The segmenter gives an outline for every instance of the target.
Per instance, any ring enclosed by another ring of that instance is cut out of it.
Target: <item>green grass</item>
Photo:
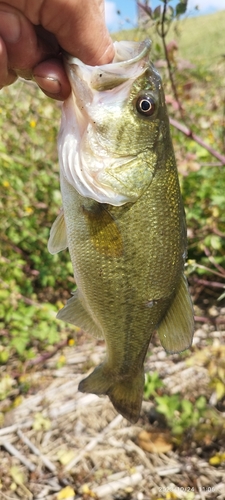
[[[225,10],[213,14],[195,17],[187,17],[181,20],[173,22],[168,33],[168,42],[172,39],[176,39],[179,51],[179,57],[182,57],[192,62],[204,63],[209,67],[213,64],[219,62],[221,59],[225,61]],[[153,42],[153,54],[154,52],[154,44],[161,44],[160,38],[157,34],[153,24],[150,24],[146,31],[139,28],[119,32],[112,35],[114,40],[130,40],[135,39],[142,40],[148,36]]]
[[[172,28],[168,38],[170,39],[175,37],[178,38],[179,50],[181,56],[191,61],[196,61],[203,62],[209,65],[213,62],[217,62],[219,59],[224,58],[224,64],[225,62],[225,10],[213,14],[195,17],[188,17],[183,20],[176,23],[178,30],[179,36],[175,36],[174,28]]]

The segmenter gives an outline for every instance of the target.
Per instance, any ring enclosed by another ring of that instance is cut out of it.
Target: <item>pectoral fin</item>
[[[53,255],[67,248],[68,244],[67,239],[66,227],[65,222],[63,209],[61,209],[60,213],[54,222],[50,231],[50,236],[48,242],[48,251]]]
[[[171,306],[166,315],[160,324],[158,330],[159,337],[162,345],[167,352],[174,353],[182,351],[190,347],[192,341],[194,330],[194,317],[193,308],[186,278],[183,274],[177,292]]]
[[[100,329],[83,306],[81,302],[77,290],[72,297],[68,300],[66,304],[58,313],[56,317],[61,320],[65,321],[65,322],[73,324],[81,328],[88,333],[98,338],[102,337],[103,335]]]

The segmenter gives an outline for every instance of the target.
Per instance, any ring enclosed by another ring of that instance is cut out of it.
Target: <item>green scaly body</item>
[[[161,342],[167,351],[176,352],[187,348],[191,342],[193,331],[193,313],[189,294],[183,273],[186,253],[186,229],[177,171],[170,135],[169,124],[160,77],[151,66],[142,76],[133,83],[128,99],[119,111],[99,109],[98,121],[93,123],[93,136],[98,143],[105,143],[109,155],[120,156],[136,155],[124,172],[121,166],[113,177],[110,170],[102,175],[114,186],[124,182],[124,189],[132,195],[136,188],[141,192],[134,201],[118,206],[98,202],[90,198],[81,196],[61,174],[61,187],[67,239],[78,290],[57,316],[73,323],[106,340],[106,361],[81,382],[79,387],[80,391],[108,394],[116,409],[134,423],[139,418],[144,382],[143,363],[153,331],[158,329]],[[138,93],[143,90],[150,91],[157,96],[157,113],[150,119],[139,117],[134,108],[133,102]]]

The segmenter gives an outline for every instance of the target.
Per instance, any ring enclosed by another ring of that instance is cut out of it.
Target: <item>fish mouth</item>
[[[124,65],[128,66],[141,59],[147,54],[148,54],[151,48],[152,43],[150,39],[145,40],[140,42],[131,42],[133,41],[125,42],[114,42],[115,53],[113,61],[109,64],[111,65],[115,64],[124,66]],[[64,51],[64,56],[66,60],[69,64],[77,64],[81,63],[85,66],[88,66],[83,63],[80,59],[73,56],[65,52]],[[108,70],[108,64],[104,64],[106,65],[101,65],[101,68],[107,67]]]
[[[148,38],[144,41],[140,42],[114,42],[115,51],[115,55],[112,63],[93,67],[85,64],[79,59],[68,54],[65,54],[65,65],[73,85],[73,80],[74,69],[78,77],[80,72],[82,73],[82,77],[90,87],[94,90],[102,91],[110,89],[120,85],[124,82],[131,78],[135,79],[145,71],[149,61],[149,55],[152,43]]]
[[[112,63],[99,66],[91,66],[85,64],[77,58],[67,54],[65,56],[65,68],[71,84],[72,91],[68,100],[64,103],[58,145],[61,173],[80,195],[93,199],[99,202],[119,206],[129,202],[135,202],[142,194],[152,180],[152,173],[146,161],[139,161],[139,156],[142,152],[137,147],[137,151],[118,149],[115,145],[118,126],[115,117],[123,118],[123,108],[128,99],[131,87],[136,80],[143,75],[150,66],[149,55],[152,41],[148,40],[140,42],[115,42],[115,56]],[[112,131],[110,116],[114,121],[114,141],[110,142]]]

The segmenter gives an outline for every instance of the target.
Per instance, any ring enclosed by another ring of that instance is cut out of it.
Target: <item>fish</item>
[[[80,382],[78,389],[82,392],[108,396],[116,410],[132,423],[136,423],[140,415],[145,380],[144,362],[152,335],[157,330],[162,347],[169,353],[178,353],[190,347],[194,331],[193,307],[184,270],[187,253],[187,242],[185,218],[161,77],[150,60],[151,41],[147,40],[140,42],[114,42],[115,58],[110,64],[91,66],[69,55],[65,55],[65,67],[73,91],[63,105],[61,124],[58,140],[58,149],[60,168],[60,181],[63,207],[51,230],[48,245],[51,254],[69,248],[77,288],[65,305],[57,314],[57,318],[76,325],[94,336],[106,340],[106,359]]]

